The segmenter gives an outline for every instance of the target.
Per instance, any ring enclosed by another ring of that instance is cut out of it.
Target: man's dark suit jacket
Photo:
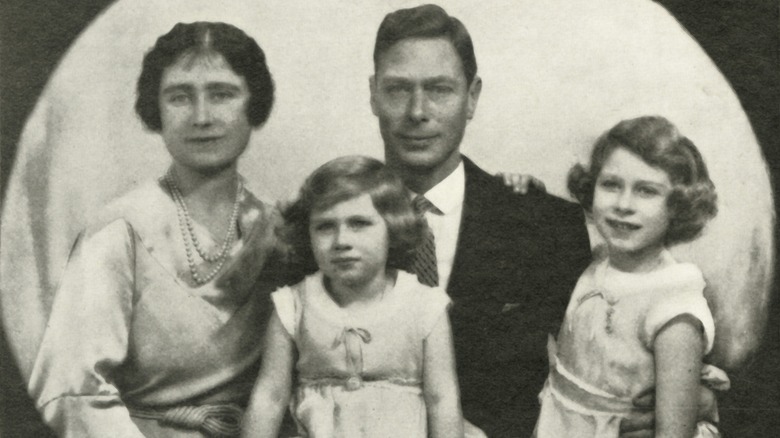
[[[451,313],[456,359],[464,416],[487,433],[489,437],[527,437],[531,435],[539,410],[537,398],[548,371],[546,348],[547,333],[557,334],[570,295],[578,277],[591,260],[589,241],[581,208],[577,205],[538,191],[523,195],[514,194],[501,180],[486,173],[463,156],[466,184],[462,218],[454,263],[447,290],[453,301]]]

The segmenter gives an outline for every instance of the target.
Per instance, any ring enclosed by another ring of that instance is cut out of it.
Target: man
[[[577,278],[592,259],[581,207],[538,191],[520,197],[459,153],[467,122],[474,116],[482,86],[470,36],[461,22],[433,4],[389,13],[379,27],[374,52],[375,75],[370,78],[371,109],[378,118],[385,147],[386,163],[399,173],[410,190],[425,197],[425,215],[433,235],[435,260],[414,260],[419,279],[445,287],[453,302],[451,317],[464,417],[493,437],[531,436],[538,412],[537,398],[547,373],[546,335],[557,332]],[[639,409],[621,423],[622,438],[651,437],[654,418],[652,393],[634,400]],[[717,422],[715,394],[702,385],[699,403],[699,420]]]
[[[590,261],[590,249],[582,211],[578,206],[540,192],[518,197],[498,179],[487,174],[459,152],[467,122],[474,116],[481,90],[471,38],[462,23],[437,6],[427,5],[388,14],[379,28],[374,53],[375,74],[370,80],[372,110],[379,120],[387,164],[399,173],[413,193],[424,196],[434,206],[425,215],[432,231],[436,257],[433,278],[420,279],[445,287],[453,302],[451,316],[464,417],[491,436],[531,436],[538,412],[537,397],[547,373],[546,334],[556,332],[575,281]]]

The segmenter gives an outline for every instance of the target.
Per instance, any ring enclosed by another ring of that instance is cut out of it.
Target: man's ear
[[[377,115],[377,105],[375,96],[377,91],[376,88],[376,79],[374,74],[369,77],[370,97],[370,103],[373,115]]]
[[[480,76],[475,76],[470,85],[468,91],[468,119],[472,119],[475,114],[482,87],[482,82]]]

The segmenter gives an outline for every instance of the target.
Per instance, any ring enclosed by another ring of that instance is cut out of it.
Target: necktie
[[[417,195],[413,201],[413,205],[416,212],[423,220],[425,224],[422,241],[416,250],[415,259],[412,267],[418,278],[419,282],[428,286],[438,286],[438,275],[434,236],[432,231],[425,217],[425,213],[429,211],[436,213],[439,211],[431,202],[422,195]]]

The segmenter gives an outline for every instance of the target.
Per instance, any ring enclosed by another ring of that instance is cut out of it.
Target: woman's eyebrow
[[[208,90],[223,89],[228,89],[237,91],[241,89],[241,87],[235,84],[227,82],[211,82],[206,85],[206,89]]]
[[[194,88],[192,85],[184,83],[176,83],[165,86],[163,89],[162,87],[161,93],[166,94],[164,93],[178,92],[182,91],[187,92],[194,90]]]
[[[189,92],[193,91],[196,87],[194,85],[187,83],[173,83],[166,86],[162,88],[162,93],[166,93],[182,91]],[[242,88],[235,84],[228,82],[211,82],[207,83],[205,88],[210,91],[217,90],[222,90],[226,89],[238,91]]]

